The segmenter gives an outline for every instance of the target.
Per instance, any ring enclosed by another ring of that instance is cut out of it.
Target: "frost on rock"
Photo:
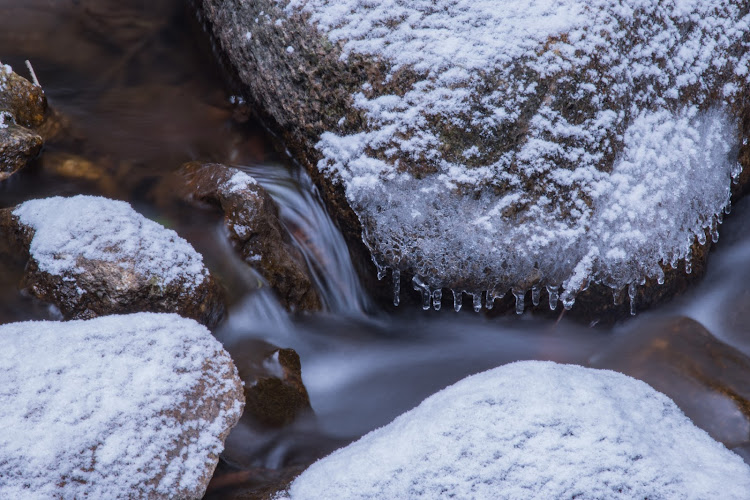
[[[201,498],[218,460],[225,437],[240,417],[244,402],[241,383],[231,359],[206,328],[193,321],[171,314],[142,313],[125,316],[110,316],[87,321],[18,323],[0,326],[0,429],[0,497],[10,499],[41,498]]]
[[[146,218],[134,211],[128,203],[95,196],[75,196],[70,198],[56,197],[28,201],[18,206],[13,212],[22,224],[33,229],[34,235],[30,245],[30,255],[38,264],[39,270],[54,275],[84,274],[86,270],[83,266],[88,261],[100,261],[114,263],[148,280],[152,279],[163,287],[180,281],[187,289],[194,289],[209,276],[201,255],[197,253],[189,243],[174,232]]]
[[[563,287],[559,295],[567,307],[590,278],[618,290],[649,277],[662,280],[663,266],[690,259],[690,248],[696,236],[714,233],[729,199],[732,178],[738,176],[738,100],[748,86],[750,19],[746,3],[735,0],[658,1],[654,0],[509,0],[500,9],[494,0],[289,0],[287,14],[301,13],[342,50],[342,60],[358,54],[382,62],[387,70],[383,81],[368,81],[352,97],[353,106],[366,118],[362,129],[344,122],[322,135],[317,147],[322,157],[317,167],[343,182],[348,200],[362,222],[364,239],[379,266],[410,272],[429,290],[444,287],[495,297],[515,286],[521,293],[535,286]]]
[[[325,498],[370,499],[390,498],[557,499],[587,498],[626,499],[640,498],[661,499],[745,499],[750,488],[750,470],[743,460],[695,426],[671,400],[644,383],[615,372],[547,362],[529,361],[507,365],[467,378],[439,392],[390,423],[312,465],[291,485],[287,497],[295,500]]]

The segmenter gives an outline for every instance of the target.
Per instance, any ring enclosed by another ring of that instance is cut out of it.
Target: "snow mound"
[[[750,22],[747,6],[738,0],[532,0],[509,0],[499,9],[495,0],[288,0],[287,14],[303,13],[342,50],[343,61],[355,53],[383,62],[388,70],[382,81],[368,81],[352,97],[353,104],[367,119],[362,129],[346,124],[323,134],[317,146],[322,156],[318,168],[343,182],[348,200],[365,227],[363,237],[379,267],[412,273],[429,307],[429,296],[443,288],[470,292],[491,307],[494,299],[514,287],[521,296],[531,287],[560,288],[567,308],[589,278],[616,289],[639,284],[648,276],[660,280],[665,265],[691,262],[690,248],[696,238],[717,237],[721,214],[729,202],[731,180],[739,174],[737,151],[740,141],[734,105],[748,83]]]
[[[227,433],[240,417],[243,405],[242,386],[230,357],[204,326],[173,314],[142,313],[125,316],[109,316],[87,321],[18,323],[0,326],[0,429],[0,497],[9,499],[48,498],[200,498],[216,464]]]
[[[383,427],[312,465],[291,485],[287,497],[295,500],[321,498],[373,499],[390,498],[424,498],[523,499],[527,498],[688,499],[745,499],[750,488],[750,469],[741,459],[692,424],[670,399],[642,382],[615,372],[547,362],[530,361],[510,364],[465,379],[426,399],[417,407]]]
[[[180,281],[186,289],[193,290],[209,275],[202,258],[189,243],[174,232],[146,218],[134,211],[128,203],[100,197],[79,195],[70,198],[56,197],[28,201],[18,206],[13,213],[23,225],[31,227],[35,232],[30,247],[30,256],[38,262],[39,269],[52,275],[81,274],[86,271],[80,266],[83,261],[100,261],[117,263],[148,279],[154,279],[163,286]]]

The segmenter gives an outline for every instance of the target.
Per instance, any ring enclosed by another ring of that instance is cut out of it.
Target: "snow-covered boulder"
[[[426,399],[419,406],[354,443],[313,464],[290,487],[287,497],[295,500],[326,498],[369,499],[383,498],[566,499],[639,499],[746,499],[750,488],[750,468],[737,456],[693,424],[670,399],[640,381],[615,372],[545,362],[529,361],[510,364],[467,378]]]
[[[595,281],[601,307],[613,308],[611,294],[630,287],[630,293],[642,306],[662,295],[657,284],[675,294],[671,279],[701,264],[706,241],[715,237],[742,159],[748,156],[749,116],[750,17],[745,0],[692,0],[685,2],[650,0],[510,0],[499,8],[494,0],[259,0],[203,0],[203,13],[254,102],[277,124],[292,152],[312,170],[343,230],[363,238],[382,273],[390,267],[397,293],[402,272],[422,293],[425,307],[440,306],[445,289],[453,290],[457,308],[463,291],[472,295],[475,308],[492,307],[495,298],[512,291],[522,312],[526,293],[537,303],[541,291],[550,307],[572,307],[578,293]],[[653,287],[639,297],[637,288],[648,278]]]
[[[144,311],[157,312],[175,312],[210,326],[214,325],[223,317],[224,308],[221,288],[204,265],[202,257],[189,243],[170,230],[134,211],[128,203],[95,196],[75,196],[70,198],[56,197],[28,201],[14,208],[0,210],[0,230],[21,250],[29,253],[29,258],[22,285],[38,298],[55,304],[66,318],[90,318],[96,316]]]
[[[216,466],[225,438],[240,416],[244,403],[241,382],[230,357],[204,326],[173,314],[141,313],[123,316],[110,316],[86,321],[17,323],[0,326],[0,497],[10,499],[47,498],[89,498],[200,499]]]
[[[32,159],[38,155],[43,145],[43,139],[33,128],[39,126],[43,123],[47,107],[46,99],[40,87],[36,86],[13,72],[10,66],[0,63],[0,181],[4,180],[23,167]]]
[[[224,213],[224,219],[233,243],[246,262],[259,271],[277,294],[281,302],[289,310],[320,310],[321,303],[302,255],[294,246],[279,218],[278,208],[264,188],[251,176],[236,168],[214,163],[191,162],[182,166],[179,172],[182,183],[183,198],[189,201],[219,206]]]

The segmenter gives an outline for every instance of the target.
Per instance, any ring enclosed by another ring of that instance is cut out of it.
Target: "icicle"
[[[698,232],[697,236],[698,242],[700,245],[705,245],[706,241],[706,234],[704,229],[702,229]]]
[[[637,289],[635,283],[630,283],[628,286],[628,294],[630,301],[630,313],[633,317],[636,313],[635,302]]]
[[[658,267],[657,270],[657,274],[656,278],[659,285],[663,285],[665,281],[665,276],[664,271],[660,268],[662,267]]]
[[[533,306],[538,306],[540,302],[540,295],[541,289],[538,285],[534,285],[533,287],[532,285],[532,302]]]
[[[672,256],[670,264],[671,268],[676,270],[678,266],[678,258],[677,253],[674,253]]]
[[[727,204],[724,209],[724,214],[728,215],[731,213],[732,209],[731,199]]]
[[[438,289],[434,290],[432,294],[432,304],[435,311],[439,311],[441,309],[442,301],[442,289],[438,288]]]
[[[523,314],[525,307],[524,299],[525,291],[519,291],[513,288],[512,292],[515,298],[515,308],[516,314],[520,315]]]
[[[614,287],[612,288],[613,292],[613,304],[617,306],[618,305],[622,305],[624,288],[620,288]]]
[[[720,222],[719,221],[717,216],[716,218],[712,219],[712,221],[710,229],[711,240],[713,243],[717,243],[719,239],[719,233],[718,226]]]
[[[739,183],[740,176],[742,172],[742,165],[738,162],[737,162],[731,173],[732,183],[735,184],[735,185]]]
[[[495,297],[492,291],[488,290],[486,291],[485,306],[487,310],[489,310],[493,309],[494,305]]]
[[[393,300],[394,306],[398,306],[400,302],[400,270],[394,268],[392,272],[393,288],[394,297]]]
[[[571,310],[575,302],[575,297],[571,295],[567,296],[564,295],[562,300],[564,309],[567,310]]]
[[[374,255],[371,255],[372,262],[373,262],[377,270],[377,278],[380,282],[385,276],[387,272],[388,268],[387,266],[383,265],[378,261]]]
[[[474,311],[477,312],[481,311],[482,305],[482,296],[481,292],[479,293],[471,293],[472,297],[473,307]]]
[[[419,277],[415,275],[412,279],[413,287],[415,291],[421,292],[422,298],[422,306],[423,310],[429,310],[431,306],[431,298],[432,296],[431,291],[428,285],[422,281]]]
[[[559,286],[547,285],[546,288],[548,292],[549,298],[549,306],[551,310],[555,310],[557,308],[557,304],[559,299]]]
[[[452,290],[454,301],[454,311],[458,313],[461,309],[462,305],[462,292],[460,291]]]
[[[719,212],[716,216],[716,221],[718,225],[719,225],[723,224],[723,220],[724,214],[723,212]]]

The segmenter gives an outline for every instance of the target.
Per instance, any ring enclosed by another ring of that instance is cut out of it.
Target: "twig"
[[[29,71],[35,85],[41,88],[41,86],[32,66],[29,60],[25,60],[25,63]]]

